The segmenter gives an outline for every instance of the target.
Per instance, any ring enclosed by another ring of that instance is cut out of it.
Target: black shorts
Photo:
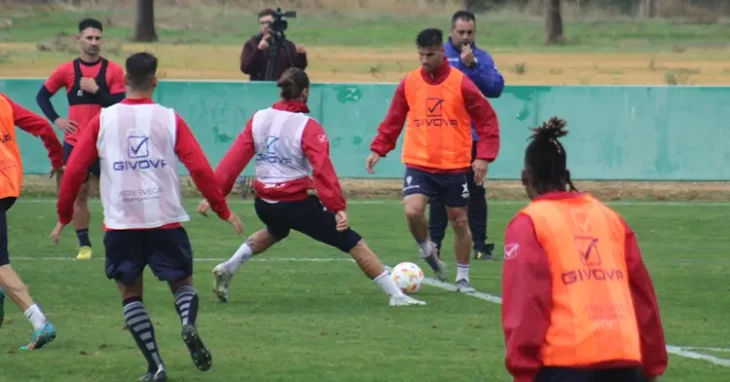
[[[350,228],[342,232],[337,231],[336,226],[335,213],[327,211],[318,198],[312,194],[305,199],[297,201],[282,201],[275,203],[269,203],[257,197],[255,201],[255,209],[259,218],[266,226],[269,233],[278,239],[282,239],[289,235],[291,229],[298,231],[318,241],[339,249],[344,252],[348,252],[363,238]]]
[[[430,199],[437,199],[441,201],[448,207],[463,207],[467,205],[470,197],[469,186],[467,179],[468,173],[445,173],[435,174],[412,168],[407,168],[404,179],[403,190],[403,196],[418,194],[424,195]]]
[[[579,369],[560,367],[543,367],[535,378],[535,382],[626,382],[644,382],[642,369],[638,368],[593,369],[595,370],[585,369]]]
[[[186,231],[181,227],[170,229],[160,229],[107,231],[104,237],[104,243],[106,254],[106,276],[127,285],[131,285],[142,272],[148,264],[155,275],[160,281],[176,281],[192,275],[193,269],[193,262],[192,249]]]
[[[0,199],[0,266],[8,265],[10,263],[9,259],[8,246],[8,235],[7,216],[6,212],[12,207],[17,198],[11,197]]]
[[[64,159],[64,163],[67,164],[70,156],[74,148],[74,146],[64,141],[63,143]],[[91,166],[89,169],[89,174],[92,174],[99,178],[100,174],[100,161],[98,158]],[[88,181],[88,174],[87,179]]]

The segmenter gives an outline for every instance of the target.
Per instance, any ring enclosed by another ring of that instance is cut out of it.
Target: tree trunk
[[[154,0],[137,0],[137,7],[136,11],[137,15],[135,30],[134,41],[141,42],[149,42],[158,41],[158,37],[155,30],[154,21]]]
[[[463,0],[464,8],[466,10],[473,13],[480,13],[485,11],[489,8],[486,0]]]
[[[561,44],[565,42],[563,31],[563,24],[561,14],[561,0],[545,0],[544,5],[544,11],[546,26],[546,38],[545,40],[546,44]]]
[[[640,7],[640,13],[642,17],[647,18],[652,18],[655,16],[656,12],[656,0],[641,0]]]

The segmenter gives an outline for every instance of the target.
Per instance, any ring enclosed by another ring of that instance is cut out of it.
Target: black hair
[[[158,61],[156,57],[150,53],[146,52],[140,52],[133,54],[127,58],[125,65],[128,82],[130,87],[134,89],[147,90],[152,86],[152,81],[155,76],[158,64]]]
[[[440,29],[434,28],[428,28],[421,31],[418,35],[416,39],[416,43],[417,47],[422,48],[438,47],[443,45],[443,33]]]
[[[103,31],[103,27],[101,22],[95,19],[91,18],[88,18],[81,20],[78,25],[78,28],[79,32],[83,32],[85,29],[90,28],[99,29],[97,30]]]
[[[532,176],[533,186],[540,195],[552,191],[565,191],[567,185],[571,191],[577,191],[571,180],[567,167],[567,157],[565,149],[558,139],[567,135],[568,131],[564,129],[566,125],[565,120],[553,116],[549,121],[545,122],[540,126],[532,129],[531,141],[525,152],[525,166]]]
[[[301,95],[304,89],[308,88],[310,84],[309,78],[305,71],[296,67],[290,67],[284,71],[279,79],[276,83],[277,87],[281,88],[280,94],[282,99],[287,100],[298,99]]]
[[[452,28],[453,28],[457,20],[470,21],[472,21],[476,23],[476,19],[475,15],[471,12],[464,10],[459,10],[453,14],[451,22]]]
[[[265,16],[275,16],[276,12],[272,9],[270,8],[266,8],[258,13],[258,19],[259,19]]]

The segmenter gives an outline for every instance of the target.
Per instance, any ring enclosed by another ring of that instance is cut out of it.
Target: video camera
[[[284,31],[287,29],[288,25],[286,18],[296,18],[296,11],[292,11],[282,12],[281,8],[277,8],[273,16],[274,20],[270,26],[271,31],[273,32],[277,39],[282,39],[284,36]]]

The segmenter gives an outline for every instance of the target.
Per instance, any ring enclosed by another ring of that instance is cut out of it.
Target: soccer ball
[[[403,293],[410,294],[417,292],[420,288],[424,277],[424,273],[418,265],[410,262],[402,262],[394,267],[391,272],[391,278],[398,288],[400,288]]]

